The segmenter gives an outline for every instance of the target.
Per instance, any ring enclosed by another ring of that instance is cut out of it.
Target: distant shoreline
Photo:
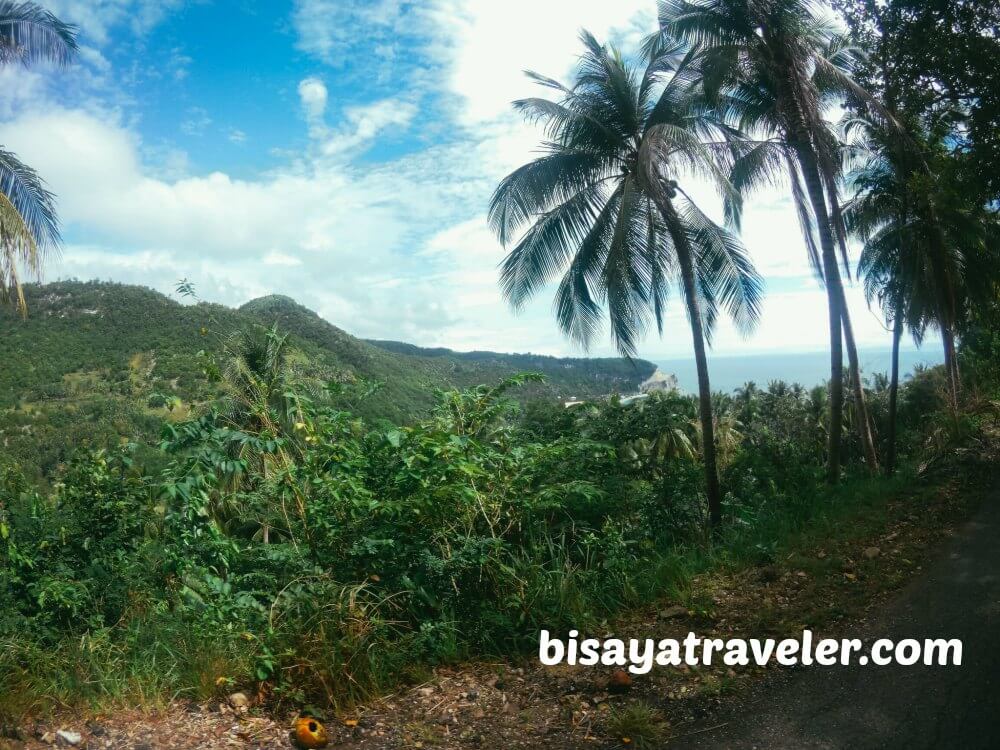
[[[770,381],[781,380],[810,388],[826,382],[829,377],[829,354],[825,351],[709,356],[709,372],[713,391],[729,392],[751,381],[765,389]],[[900,367],[901,377],[909,375],[917,365],[935,366],[944,360],[939,346],[929,344],[919,349],[911,347],[900,350]],[[690,393],[696,392],[697,380],[693,358],[653,359],[662,372],[676,375],[681,390]],[[870,377],[877,372],[887,373],[890,367],[891,349],[877,347],[859,349],[863,376]]]

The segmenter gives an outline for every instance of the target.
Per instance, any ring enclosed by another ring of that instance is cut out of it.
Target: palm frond
[[[649,204],[638,188],[636,177],[631,176],[623,181],[622,194],[602,276],[603,292],[607,302],[612,340],[622,356],[630,357],[636,354],[638,340],[645,332],[649,293],[652,282],[652,271],[644,244],[648,237],[648,222],[642,210]]]
[[[698,252],[697,271],[707,297],[726,309],[741,333],[746,336],[753,332],[760,319],[763,296],[763,279],[755,269],[747,250],[738,237],[719,226],[703,213],[696,203],[688,199],[680,212],[692,238],[692,244]]]
[[[781,143],[767,141],[757,142],[737,141],[733,143],[734,157],[728,179],[735,193],[735,197],[727,195],[724,201],[724,209],[727,222],[738,228],[741,222],[743,200],[762,189],[775,187],[787,178],[786,149]]]
[[[600,301],[603,297],[604,283],[601,277],[605,267],[611,241],[616,225],[616,220],[624,195],[624,185],[621,185],[610,197],[582,240],[565,273],[556,293],[555,304],[556,320],[563,333],[587,351],[600,325],[602,312]]]
[[[725,199],[738,200],[739,196],[730,182],[728,176],[720,165],[732,153],[729,144],[720,142],[712,144],[703,142],[691,128],[669,123],[661,123],[647,130],[640,151],[641,168],[648,179],[654,179],[667,171],[678,175],[689,174],[710,180]]]
[[[806,246],[808,260],[817,278],[823,280],[823,268],[817,241],[813,215],[801,178],[798,165],[790,153],[785,152],[785,157],[792,190],[793,203],[795,208],[804,242]]]
[[[39,262],[36,244],[30,230],[15,207],[4,194],[0,192],[0,257],[0,302],[7,303],[13,298],[17,308],[23,316],[26,312],[26,306],[18,268],[23,265],[29,269],[38,272]]]
[[[586,152],[557,148],[550,153],[522,166],[503,179],[491,198],[488,208],[488,222],[504,247],[511,242],[521,227],[530,220],[540,216],[570,198],[599,184],[611,166],[605,157]]]
[[[650,290],[649,294],[658,334],[663,336],[666,307],[675,271],[675,252],[670,235],[662,225],[662,220],[652,200],[647,196],[645,210],[647,235],[645,248],[648,256],[647,264],[650,269]]]
[[[606,206],[601,185],[592,185],[540,216],[502,262],[500,280],[502,292],[514,309],[518,309],[568,263]],[[617,192],[608,199],[608,204],[620,199]]]
[[[76,26],[63,22],[50,12],[33,2],[17,2],[10,0],[0,0],[0,64],[19,61],[25,64],[47,61],[60,65],[68,64],[78,50]]]
[[[61,243],[61,237],[56,214],[54,195],[48,191],[39,175],[10,152],[0,149],[0,190],[22,218],[33,240],[40,265],[47,254],[57,252]]]

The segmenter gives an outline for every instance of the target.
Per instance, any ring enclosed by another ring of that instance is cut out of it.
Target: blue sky
[[[295,0],[291,2],[228,0],[51,0],[46,6],[81,27],[82,54],[71,70],[0,69],[0,142],[38,169],[58,195],[66,242],[62,259],[49,265],[45,278],[97,278],[142,283],[169,293],[181,276],[193,280],[205,299],[235,305],[269,292],[289,294],[353,334],[439,346],[569,354],[578,352],[557,334],[547,293],[515,317],[498,297],[496,266],[504,254],[485,226],[485,205],[499,178],[532,156],[541,135],[510,112],[510,100],[535,93],[521,71],[527,67],[559,78],[568,75],[579,49],[575,36],[582,26],[627,48],[654,27],[652,1],[488,0]],[[826,304],[806,265],[794,214],[783,190],[776,190],[749,205],[743,236],[767,282],[768,296],[761,327],[748,341],[723,325],[714,339],[717,354],[823,349]],[[664,338],[649,337],[639,353],[648,359],[687,355],[691,339],[676,297]],[[888,345],[887,331],[854,289],[850,290],[858,338],[863,345]],[[603,338],[592,354],[611,353]]]

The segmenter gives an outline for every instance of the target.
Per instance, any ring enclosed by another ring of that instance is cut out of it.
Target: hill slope
[[[217,394],[215,388],[204,375],[199,351],[219,351],[224,335],[256,325],[275,325],[291,335],[297,370],[316,382],[365,380],[382,383],[377,393],[356,407],[365,418],[405,422],[433,405],[435,389],[493,382],[504,376],[528,370],[546,373],[549,382],[524,393],[523,397],[586,397],[634,390],[656,367],[645,361],[567,359],[486,352],[459,353],[392,342],[369,342],[353,337],[287,297],[275,295],[254,300],[237,309],[211,304],[184,305],[144,287],[96,282],[60,282],[26,288],[30,316],[24,321],[7,309],[0,311],[0,438],[6,459],[46,475],[80,446],[100,446],[120,439],[153,442],[164,419],[184,419]],[[162,407],[166,395],[174,408]]]

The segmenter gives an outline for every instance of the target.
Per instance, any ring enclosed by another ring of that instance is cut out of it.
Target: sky
[[[485,224],[486,203],[501,177],[536,155],[543,134],[511,112],[511,100],[541,93],[522,73],[527,68],[566,80],[580,52],[581,27],[628,50],[656,26],[652,0],[421,0],[43,0],[45,7],[80,27],[81,52],[73,67],[0,68],[0,143],[40,172],[57,197],[65,242],[61,257],[48,263],[44,279],[93,278],[148,285],[170,295],[181,277],[195,282],[200,298],[233,306],[272,292],[289,295],[353,335],[406,341],[425,346],[579,355],[580,350],[560,335],[552,314],[552,291],[546,291],[516,315],[500,298],[497,267],[505,254]],[[722,323],[712,340],[715,355],[824,349],[827,326],[825,297],[809,269],[788,191],[776,189],[753,200],[746,209],[742,236],[768,287],[761,324],[749,339]],[[685,357],[692,349],[683,308],[675,294],[662,338],[651,333],[638,350],[645,359]],[[856,284],[848,290],[859,346],[889,346],[890,338],[877,312],[869,311]],[[604,335],[588,353],[597,356],[614,354]]]

